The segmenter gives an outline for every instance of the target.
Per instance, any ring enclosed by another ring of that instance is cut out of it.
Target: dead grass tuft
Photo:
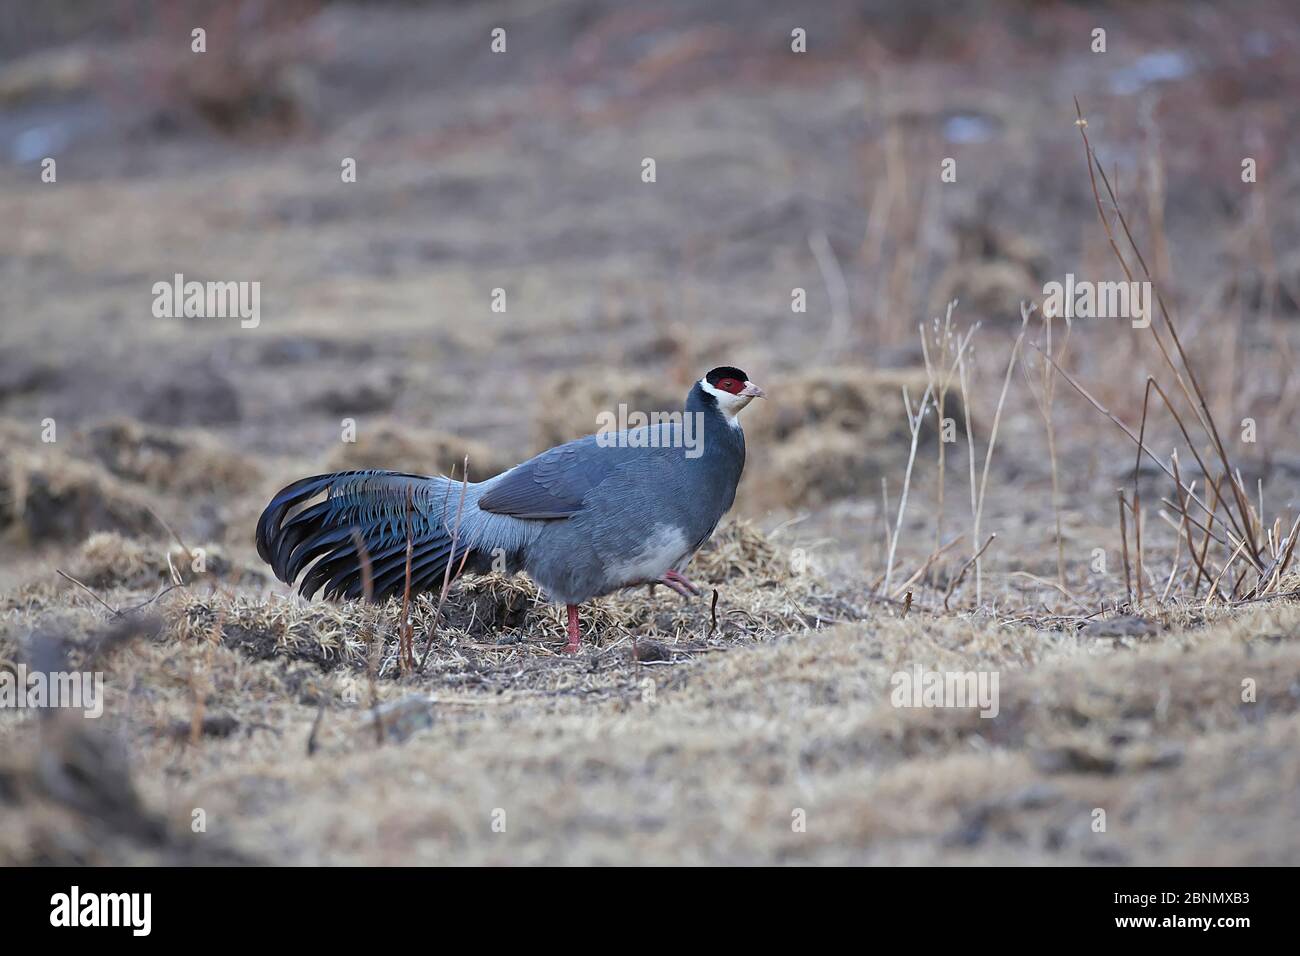
[[[748,475],[741,488],[747,499],[771,506],[811,506],[849,497],[872,497],[879,492],[881,476],[896,477],[906,465],[911,436],[903,406],[903,392],[906,388],[914,404],[919,404],[929,382],[924,369],[874,370],[851,368],[833,368],[777,380],[770,391],[777,400],[760,408],[745,422],[748,445],[772,455],[772,463]],[[918,440],[926,444],[937,438],[935,416],[931,413],[922,420]],[[946,415],[960,417],[959,402],[950,399]]]
[[[260,477],[259,469],[254,462],[202,433],[148,426],[132,419],[123,418],[103,423],[88,430],[82,438],[89,453],[116,477],[160,490],[188,494],[234,494],[255,487]]]
[[[791,574],[788,562],[783,561],[780,553],[769,537],[750,521],[732,520],[722,525],[693,559],[690,570],[693,577],[712,584],[724,585],[737,579],[765,579],[775,581],[788,580]]]
[[[242,580],[263,581],[262,574],[237,566],[218,544],[208,543],[186,550],[176,543],[125,537],[115,532],[99,532],[90,536],[82,545],[72,563],[69,573],[81,583],[92,588],[152,589],[174,580],[176,574],[185,582],[219,580],[232,582]]]
[[[923,369],[881,370],[847,367],[823,369],[811,373],[777,379],[771,389],[774,400],[771,409],[761,405],[756,415],[746,416],[746,434],[752,443],[780,443],[808,431],[826,430],[853,435],[880,445],[906,445],[910,437],[902,411],[902,389],[907,388],[915,402],[925,390],[929,380]],[[934,434],[932,422],[928,433]]]
[[[31,544],[47,541],[75,541],[102,529],[133,535],[153,531],[157,524],[144,500],[99,467],[54,451],[40,453],[0,452],[0,531],[10,528]]]

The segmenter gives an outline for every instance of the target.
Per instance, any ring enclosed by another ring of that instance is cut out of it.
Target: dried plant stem
[[[967,371],[967,367],[964,359],[959,357],[958,361],[959,383],[961,389],[968,454],[968,478],[971,513],[973,517],[976,511],[977,499],[975,473],[975,450],[971,417]],[[976,538],[974,544],[979,543]]]
[[[1021,302],[1022,325],[1013,346],[996,408],[987,449],[986,449],[978,497],[975,505],[973,521],[973,540],[978,541],[980,533],[980,527],[991,462],[996,443],[1001,417],[1010,383],[1027,330],[1030,316],[1036,307]],[[981,547],[974,556],[976,591],[976,606],[982,605],[982,570],[979,557],[983,550]]]
[[[1026,578],[1046,587],[1053,588],[1088,614],[1094,610],[1085,604],[1067,588],[1057,583],[1025,571],[1014,571],[1011,575]]]
[[[1128,547],[1128,540],[1126,518],[1127,505],[1123,489],[1118,489],[1119,515],[1121,543],[1121,549],[1125,579],[1126,591],[1126,602],[1128,606],[1132,606],[1133,598],[1133,592]]]
[[[1022,356],[1022,370],[1043,418],[1048,445],[1052,484],[1052,501],[1054,514],[1057,551],[1058,582],[1063,590],[1065,586],[1064,552],[1061,515],[1059,471],[1056,447],[1053,413],[1055,386],[1054,364],[1043,361],[1041,383],[1036,390],[1029,374],[1027,362]],[[1053,353],[1053,335],[1052,316],[1044,314],[1043,318],[1048,355]],[[1067,318],[1066,333],[1058,358],[1063,361],[1068,348],[1072,326]]]
[[[319,732],[322,724],[325,711],[326,702],[323,696],[318,705],[317,713],[310,730],[306,745],[306,753],[308,757],[313,757],[319,748]]]
[[[1185,516],[1183,523],[1176,529],[1179,533],[1175,536],[1175,551],[1173,563],[1165,587],[1162,592],[1160,600],[1161,605],[1166,603],[1181,561],[1181,550],[1183,538],[1183,532],[1186,527]]]
[[[468,483],[468,455],[463,462],[463,476],[461,490],[456,513],[450,548],[438,602],[429,636],[424,653],[420,660],[418,669],[422,674],[426,662],[432,649],[452,578],[451,567],[456,555]],[[459,576],[469,555],[469,549],[465,549],[455,575]],[[446,512],[444,503],[443,519],[445,528]]]
[[[1192,535],[1191,526],[1192,519],[1188,513],[1187,500],[1182,493],[1182,482],[1176,453],[1172,458],[1172,463],[1175,475],[1175,491],[1178,501],[1178,508],[1182,519],[1178,529],[1180,536],[1186,537],[1191,562],[1188,573],[1195,566],[1193,600],[1201,578],[1204,575],[1208,581],[1209,576],[1204,567],[1204,555],[1198,555],[1195,542]],[[1162,600],[1167,599],[1168,588],[1165,596]]]
[[[1058,581],[1061,587],[1065,588],[1065,569],[1060,497],[1059,472],[1055,438],[1055,432],[1049,407],[1045,420],[1045,424],[1048,442],[1052,484],[1052,501],[1054,514],[1057,551]]]
[[[1229,539],[1227,541],[1217,533],[1211,530],[1197,519],[1188,514],[1188,519],[1191,524],[1203,532],[1207,532],[1211,538],[1230,550],[1241,540],[1229,530],[1224,529]],[[1166,498],[1160,498],[1161,502],[1176,509],[1178,505]]]
[[[1139,475],[1147,421],[1151,388],[1154,380],[1148,377],[1144,398],[1138,436],[1138,443],[1133,470],[1133,498],[1132,511],[1134,518],[1135,555],[1136,561],[1137,607],[1141,607],[1143,603],[1143,561],[1140,484]]]
[[[1097,182],[1099,176],[1130,248],[1147,282],[1151,284],[1163,322],[1181,362],[1181,368],[1173,361],[1155,324],[1148,321],[1148,326],[1166,364],[1173,374],[1189,406],[1193,408],[1226,473],[1231,475],[1234,471],[1203,392],[1192,368],[1162,294],[1134,239],[1115,192],[1091,146],[1086,131],[1087,125],[1076,97],[1076,125],[1080,132],[1084,147],[1095,206],[1112,249],[1128,280],[1134,281],[1133,271],[1120,251],[1105,212]],[[1238,484],[1233,484],[1232,491],[1241,520],[1238,530],[1248,547],[1248,560],[1258,572],[1263,565],[1250,518],[1249,508],[1244,491]],[[1237,520],[1225,500],[1225,511],[1234,524]]]
[[[376,737],[376,746],[382,745],[384,738],[384,728],[378,705],[377,679],[380,665],[382,642],[375,639],[370,617],[367,615],[364,622],[362,632],[367,648],[367,670],[368,694]],[[361,574],[363,598],[367,606],[371,604],[373,597],[373,568],[368,549],[360,532],[354,527],[351,536],[357,551]]]
[[[1201,576],[1204,575],[1207,585],[1211,579],[1209,573],[1205,569],[1205,564],[1208,554],[1209,543],[1212,537],[1212,528],[1214,517],[1212,512],[1204,529],[1204,537],[1198,561],[1198,573],[1194,583],[1192,596],[1194,601],[1198,593]],[[1217,510],[1219,499],[1219,481],[1215,480],[1211,485],[1212,496],[1212,506]]]
[[[400,630],[399,651],[399,660],[401,672],[404,676],[410,673],[414,666],[412,624],[409,611],[410,605],[413,550],[413,488],[409,485],[406,490],[405,501],[406,534],[405,575],[402,608],[402,625]]]
[[[903,388],[903,397],[911,435],[909,456],[894,529],[891,535],[886,567],[884,590],[886,594],[891,593],[892,572],[898,540],[901,530],[901,526],[907,505],[911,478],[915,462],[921,426],[931,398],[931,389],[928,385],[916,412],[913,414],[907,390]]]
[[[945,553],[962,541],[966,535],[962,534],[954,538],[946,544],[933,551],[917,571],[895,590],[891,597],[895,600],[925,575],[937,560]]]
[[[936,341],[940,351],[938,357],[932,361],[924,325],[920,326],[922,352],[928,380],[934,394],[940,438],[938,445],[938,478],[935,547],[936,551],[941,547],[945,514],[946,463],[946,442],[943,437],[947,404],[947,394],[951,387],[954,375],[958,373],[960,357],[980,323],[974,324],[956,349],[956,357],[949,366],[948,358],[953,337],[952,314],[959,300],[953,299],[947,305],[943,325],[936,330]],[[946,374],[939,375],[946,368]]]
[[[950,582],[945,592],[943,602],[945,610],[948,609],[950,597],[961,583],[970,567],[977,564],[982,555],[996,538],[996,532],[989,535],[983,546],[979,547],[974,553],[962,566]]]
[[[178,534],[174,530],[171,525],[158,514],[158,512],[146,504],[146,509],[150,514],[177,543],[185,554],[187,560],[192,563],[193,559],[193,553]]]
[[[935,555],[948,549],[942,546],[942,536],[945,508],[946,462],[945,418],[946,396],[954,377],[964,374],[964,356],[971,340],[981,325],[977,321],[957,343],[952,361],[947,361],[953,340],[952,313],[958,302],[955,298],[948,303],[943,325],[936,334],[940,352],[937,360],[932,361],[924,326],[920,326],[920,338],[929,386],[935,397],[939,436],[938,449],[938,497],[936,521]],[[969,440],[969,413],[967,413],[967,431]]]
[[[86,585],[61,569],[56,568],[56,573],[90,595],[91,597],[108,610],[115,616],[121,616],[121,612],[107,603],[107,602]]]
[[[1121,429],[1139,448],[1147,457],[1171,478],[1175,477],[1171,468],[1151,451],[1125,423],[1112,413],[1087,391],[1073,376],[1056,365],[1058,373],[1086,400]],[[1191,489],[1183,485],[1184,490],[1188,495],[1189,499],[1208,515],[1215,514]],[[1029,344],[1042,354],[1034,343]],[[1045,356],[1049,362],[1054,362],[1050,356]],[[1159,386],[1155,385],[1156,391],[1160,392]]]
[[[194,698],[191,716],[189,739],[190,745],[197,745],[201,742],[207,697],[212,688],[213,652],[215,647],[223,641],[226,612],[223,607],[215,616],[212,629],[205,642],[204,655],[204,665],[202,669],[197,668],[191,673],[190,686]]]
[[[1269,540],[1273,549],[1274,557],[1271,563],[1259,577],[1251,596],[1260,596],[1272,589],[1276,589],[1280,583],[1280,577],[1291,557],[1297,530],[1300,529],[1300,518],[1297,518],[1286,538],[1279,538],[1281,528],[1275,521],[1275,530],[1269,530]]]
[[[1219,583],[1225,573],[1231,568],[1237,557],[1246,546],[1246,542],[1242,541],[1238,546],[1211,584],[1210,591],[1203,606],[1208,607],[1212,596],[1217,592]]]

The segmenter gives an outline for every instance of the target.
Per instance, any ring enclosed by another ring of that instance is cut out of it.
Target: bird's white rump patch
[[[636,552],[625,559],[610,566],[609,573],[612,579],[626,585],[658,581],[668,570],[677,566],[690,553],[690,545],[681,529],[670,525],[660,524],[654,528]]]

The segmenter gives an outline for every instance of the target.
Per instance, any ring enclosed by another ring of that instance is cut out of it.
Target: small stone
[[[644,663],[666,661],[671,660],[671,652],[662,644],[652,641],[637,641],[633,647],[633,660]]]
[[[1154,623],[1135,615],[1122,615],[1111,619],[1094,621],[1085,626],[1082,632],[1087,637],[1145,637],[1156,633],[1160,629]]]
[[[1082,746],[1068,744],[1045,749],[1034,755],[1034,764],[1045,773],[1080,773],[1113,774],[1118,768],[1118,764],[1113,756]]]

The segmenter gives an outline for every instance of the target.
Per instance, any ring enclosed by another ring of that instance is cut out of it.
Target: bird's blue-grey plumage
[[[525,570],[553,600],[575,605],[622,587],[659,581],[669,570],[681,571],[733,502],[745,459],[744,435],[737,422],[719,409],[717,400],[698,382],[688,397],[684,411],[699,434],[675,420],[633,430],[588,437],[557,446],[493,478],[464,486],[457,480],[384,471],[351,471],[302,479],[279,492],[264,511],[257,527],[257,549],[281,581],[294,583],[306,597],[322,590],[328,598],[362,598],[368,561],[371,599],[380,600],[404,591],[409,520],[412,545],[412,593],[439,589],[447,573]]]

